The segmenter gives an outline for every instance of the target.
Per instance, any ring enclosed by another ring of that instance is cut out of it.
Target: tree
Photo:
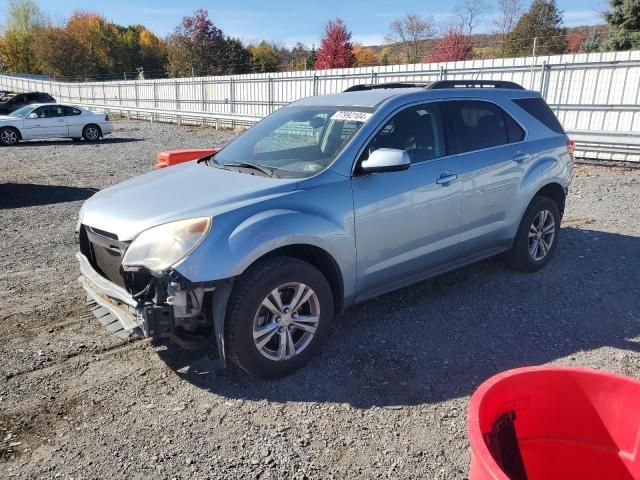
[[[438,41],[434,48],[431,49],[427,57],[427,62],[446,62],[467,60],[471,58],[471,48],[468,41],[469,37],[465,35],[460,27],[455,26],[449,28]]]
[[[603,47],[607,50],[627,50],[640,48],[640,0],[609,0],[612,10],[604,15],[607,23],[613,27],[613,31],[609,36]]]
[[[224,65],[225,55],[225,40],[222,32],[209,18],[207,10],[199,9],[191,16],[183,17],[182,21],[169,38],[167,47],[168,53],[168,61],[167,70],[171,76],[189,76],[193,74],[199,76],[227,73]]]
[[[280,58],[277,49],[272,45],[264,41],[262,41],[258,46],[249,46],[249,50],[251,57],[254,71],[262,73],[271,72],[275,72],[279,70],[280,62]]]
[[[317,53],[317,58],[314,68],[318,69],[347,68],[353,66],[354,62],[353,46],[351,42],[351,33],[347,28],[343,20],[339,18],[333,21],[329,21],[325,29],[325,33]]]
[[[557,6],[555,0],[534,0],[529,9],[521,16],[512,32],[508,35],[504,45],[505,56],[522,56],[531,55],[534,40],[537,36],[537,52],[545,54],[560,54],[564,52],[566,47],[565,30],[562,26],[562,13]]]
[[[246,49],[239,39],[229,37],[225,39],[225,65],[226,73],[233,74],[243,74],[252,72],[252,58],[251,54],[247,48]]]
[[[585,41],[580,47],[580,53],[588,53],[597,52],[601,50],[602,46],[602,41],[600,33],[594,29],[589,32]]]
[[[38,73],[37,64],[34,55],[34,48],[37,36],[43,31],[47,23],[45,16],[34,0],[9,0],[6,16],[6,25],[4,35],[0,42],[0,60],[4,65],[4,69],[8,71],[30,73]]]
[[[397,44],[406,59],[407,63],[419,63],[424,56],[426,48],[425,44],[427,40],[435,37],[436,33],[433,20],[413,13],[408,13],[402,18],[396,19],[390,24],[389,33],[385,39],[388,44]]]
[[[566,53],[575,53],[579,52],[582,46],[586,42],[587,38],[587,34],[582,31],[573,31],[567,35],[566,44]]]
[[[43,73],[57,77],[69,78],[78,76],[86,73],[90,66],[91,60],[84,49],[78,48],[78,44],[74,36],[69,33],[66,28],[59,28],[53,27],[45,30],[38,37],[39,41],[34,46],[34,51],[38,65],[38,70]]]
[[[459,21],[459,28],[462,33],[470,37],[475,29],[480,25],[490,8],[486,0],[460,0],[455,9],[456,15]]]
[[[497,31],[502,35],[503,39],[512,31],[523,12],[522,0],[497,0],[497,4],[499,13],[493,21],[493,24]]]
[[[372,66],[378,65],[379,61],[373,49],[364,46],[360,44],[356,44],[353,48],[353,51],[355,59],[355,66],[361,67]]]

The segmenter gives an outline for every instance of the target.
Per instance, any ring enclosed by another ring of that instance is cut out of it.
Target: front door
[[[36,109],[24,119],[24,125],[23,138],[59,138],[68,136],[68,129],[63,106],[46,105]],[[28,118],[33,116],[35,113],[35,118]]]
[[[385,123],[371,141],[359,160],[363,162],[376,148],[393,148],[407,151],[411,159],[411,167],[405,171],[355,175],[352,182],[354,202],[357,257],[357,295],[359,299],[370,297],[419,280],[445,266],[455,259],[460,227],[461,185],[457,180],[458,160],[447,155],[444,130],[443,103],[430,102],[405,108]]]

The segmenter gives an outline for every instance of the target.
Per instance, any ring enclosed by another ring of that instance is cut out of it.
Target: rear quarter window
[[[523,98],[519,99],[514,99],[513,102],[522,108],[535,118],[546,126],[546,127],[559,134],[564,134],[565,132],[562,126],[554,114],[546,103],[542,98]]]

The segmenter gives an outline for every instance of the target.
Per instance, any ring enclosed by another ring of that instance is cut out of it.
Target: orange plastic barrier
[[[512,370],[497,375],[484,382],[472,396],[468,413],[468,431],[471,447],[470,480],[542,480],[569,479],[592,480],[640,480],[640,381],[618,375],[589,369],[554,367],[532,367]]]
[[[158,153],[155,167],[158,169],[182,163],[199,159],[218,152],[221,148],[214,148],[212,149],[201,149],[179,150],[162,152]]]

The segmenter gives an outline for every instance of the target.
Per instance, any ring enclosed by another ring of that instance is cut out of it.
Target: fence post
[[[269,75],[267,89],[268,87],[268,112],[271,113],[273,112],[273,80],[271,76],[272,75]]]
[[[548,76],[551,69],[550,68],[546,61],[543,61],[541,68],[541,72],[540,85],[539,90],[542,97],[546,100],[546,87],[548,84]]]
[[[446,74],[447,74],[446,70],[442,65],[440,68],[439,76],[439,80],[446,80]]]
[[[317,75],[314,74],[313,77],[313,82],[312,91],[314,96],[318,95],[318,79]]]
[[[205,81],[203,77],[201,80],[201,95],[202,99],[201,106],[201,110],[205,113],[207,109],[206,107],[207,105],[206,100],[207,102],[206,95],[206,90]]]
[[[230,94],[229,92],[230,98],[230,111],[231,113],[235,113],[236,109],[235,108],[235,84],[233,78],[230,78],[229,82]],[[235,128],[235,124],[233,120],[231,120],[231,129]]]

